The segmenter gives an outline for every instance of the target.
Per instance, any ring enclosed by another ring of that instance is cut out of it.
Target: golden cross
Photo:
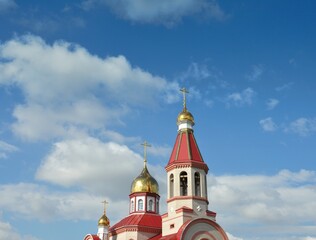
[[[147,147],[151,147],[150,143],[149,145],[147,141],[143,141],[145,142],[140,145],[144,146],[144,161],[146,164],[147,160]]]
[[[105,199],[104,201],[100,202],[104,204],[104,215],[106,212],[106,206],[109,202],[108,203]]]
[[[181,88],[180,90],[183,94],[183,106],[185,110],[186,108],[186,94],[190,92],[185,88]]]

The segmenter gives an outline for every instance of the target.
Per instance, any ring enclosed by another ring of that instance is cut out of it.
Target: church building
[[[158,183],[150,174],[147,166],[146,147],[149,146],[145,141],[144,145],[144,164],[143,169],[139,176],[135,178],[131,185],[131,191],[129,197],[129,214],[117,223],[111,226],[105,211],[99,220],[97,234],[89,234],[85,236],[84,240],[186,240],[228,240],[226,233],[216,221],[216,213],[208,209],[207,179],[208,167],[204,161],[194,136],[194,116],[187,110],[186,103],[186,90],[181,88],[184,98],[183,105],[183,109],[179,114],[177,118],[178,131],[173,149],[169,160],[166,166],[167,188],[167,213],[160,215],[159,210],[160,200]]]

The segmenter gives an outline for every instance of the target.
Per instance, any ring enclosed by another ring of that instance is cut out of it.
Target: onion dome
[[[178,125],[184,122],[189,122],[187,121],[191,122],[192,127],[194,124],[194,118],[192,114],[185,108],[184,108],[179,114],[177,118],[177,123]]]
[[[148,170],[146,165],[146,161],[145,161],[143,170],[142,171],[140,175],[133,180],[131,187],[131,194],[134,193],[138,193],[143,192],[159,194],[159,186],[157,182],[150,174]]]
[[[108,218],[105,213],[101,216],[101,217],[98,222],[98,226],[109,226],[110,224],[110,222]]]

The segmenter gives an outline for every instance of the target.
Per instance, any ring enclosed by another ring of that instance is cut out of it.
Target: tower
[[[150,174],[147,167],[147,147],[151,147],[146,141],[142,144],[144,147],[144,165],[142,170],[139,176],[134,179],[131,185],[131,191],[129,196],[130,202],[129,215],[116,224],[110,228],[110,239],[120,240],[131,239],[146,240],[161,233],[161,217],[159,214],[159,186],[157,182]]]
[[[104,212],[102,216],[100,218],[98,222],[98,231],[97,236],[98,236],[100,240],[108,240],[108,234],[110,223],[110,222],[106,215],[106,204],[108,204],[108,203],[105,199],[105,201],[101,203],[104,203]]]
[[[108,204],[108,202],[106,200],[102,202],[104,205],[104,210],[103,214],[100,218],[98,222],[98,231],[96,235],[88,234],[85,236],[84,240],[107,240],[109,239],[108,232],[109,234],[110,221],[107,216],[106,213],[106,204]]]
[[[207,180],[208,166],[204,161],[195,139],[193,127],[195,123],[193,115],[188,110],[186,106],[186,89],[180,89],[183,93],[183,108],[177,118],[178,131],[175,143],[168,163],[165,168],[167,173],[167,213],[162,216],[162,239],[170,239],[170,236],[175,235],[177,239],[228,239],[225,233],[215,221],[216,213],[208,210]],[[185,235],[182,234],[186,231]]]

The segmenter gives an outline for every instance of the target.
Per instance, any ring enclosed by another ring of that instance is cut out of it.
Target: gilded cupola
[[[150,146],[147,142],[143,142],[145,143],[141,145],[145,146],[144,147],[144,166],[142,171],[139,176],[134,179],[131,185],[131,195],[132,193],[145,192],[159,194],[159,186],[157,182],[150,174],[147,167],[146,150],[146,148]]]
[[[103,226],[107,227],[110,226],[110,221],[106,215],[106,204],[109,204],[107,203],[109,202],[105,201],[101,203],[105,204],[104,205],[104,212],[102,216],[100,218],[98,222],[98,226]]]
[[[178,114],[177,121],[177,125],[179,126],[179,130],[181,130],[192,129],[192,128],[194,125],[195,124],[193,115],[187,110],[186,103],[186,94],[189,92],[184,88],[180,89],[180,90],[183,94],[183,110]]]

